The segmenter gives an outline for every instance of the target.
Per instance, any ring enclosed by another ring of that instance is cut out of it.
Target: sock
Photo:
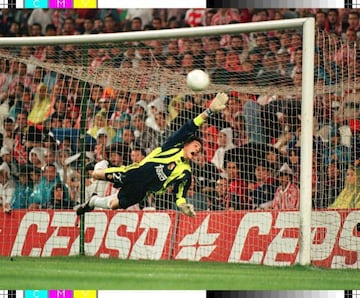
[[[110,209],[110,204],[111,200],[115,197],[112,195],[104,197],[97,196],[93,196],[90,200],[89,205],[92,207],[97,207],[105,209]]]

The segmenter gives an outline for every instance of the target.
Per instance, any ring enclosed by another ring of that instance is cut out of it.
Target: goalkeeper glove
[[[179,206],[179,207],[182,213],[186,215],[191,217],[195,217],[196,214],[194,210],[194,206],[192,204],[184,203]]]
[[[226,108],[226,104],[228,100],[228,97],[226,93],[218,93],[215,98],[211,103],[209,108],[211,112],[212,113],[216,113],[225,109]]]

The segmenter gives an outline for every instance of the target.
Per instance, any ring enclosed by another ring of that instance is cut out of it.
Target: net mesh
[[[212,252],[209,239],[218,237],[217,228],[223,231],[223,236],[218,241],[229,255],[235,254],[232,241],[226,241],[238,234],[236,228],[240,223],[225,210],[299,210],[301,95],[301,82],[307,74],[302,74],[302,34],[298,31],[290,30],[190,38],[98,44],[80,44],[10,47],[0,49],[2,110],[0,114],[4,129],[3,153],[10,152],[8,176],[16,181],[15,195],[3,199],[3,209],[70,209],[79,202],[82,196],[86,200],[95,192],[100,196],[115,195],[118,190],[109,182],[91,180],[91,171],[97,167],[128,165],[141,160],[148,153],[161,144],[187,120],[193,118],[208,107],[210,100],[219,92],[226,92],[230,97],[227,109],[209,120],[199,131],[205,146],[193,165],[193,182],[188,193],[188,201],[194,204],[196,211],[214,210],[214,217],[210,220],[203,213],[198,223],[209,225],[208,253]],[[358,140],[359,120],[359,44],[319,31],[316,35],[314,121],[313,209],[328,208],[343,189],[349,164],[355,165],[359,158]],[[194,240],[186,237],[186,225],[181,225],[176,239],[183,241],[175,247],[171,247],[170,234],[161,220],[166,220],[164,216],[142,213],[129,213],[120,218],[116,213],[105,212],[101,215],[89,215],[86,220],[86,250],[89,254],[136,258],[173,258],[206,259],[207,255],[191,248],[203,239]],[[55,213],[50,213],[50,218],[43,218],[49,224],[65,222],[56,236],[65,234],[72,240],[60,250],[60,254],[75,254],[77,243],[76,217],[68,216],[66,221]],[[152,195],[129,209],[134,210],[176,210],[170,188],[164,195]],[[245,238],[249,255],[245,261],[278,264],[297,262],[296,252],[276,261],[250,253],[254,247],[260,246],[257,233],[250,229]],[[195,68],[203,69],[210,75],[211,85],[205,91],[193,92],[186,85],[186,73]],[[54,255],[55,244],[46,252],[34,248],[44,245],[44,239],[37,234],[34,247],[12,248],[11,254]],[[278,225],[286,227],[282,237],[297,239],[299,234],[290,227],[298,227],[298,217],[280,217]],[[291,190],[281,194],[278,188],[283,182],[278,176],[292,178]],[[267,216],[254,212],[254,229],[268,222]],[[269,244],[278,231],[273,227],[267,238],[260,239]],[[119,238],[120,234],[129,239],[137,239],[132,248]],[[166,246],[161,257],[153,249],[162,245]],[[313,234],[320,244],[321,228]],[[107,227],[117,235],[104,232],[98,227]],[[86,151],[85,163],[81,163],[80,153]],[[40,98],[47,100],[46,107],[39,105]],[[198,227],[195,223],[191,229],[195,236]],[[134,230],[139,224],[145,233]],[[85,185],[85,193],[81,192],[81,180]],[[327,224],[335,220],[325,216]],[[272,201],[277,191],[277,204]],[[85,111],[86,118],[81,118],[81,111]],[[85,128],[86,136],[82,135],[81,127]],[[42,179],[53,180],[48,185]],[[338,171],[334,179],[332,171]],[[357,207],[348,205],[344,209]],[[28,192],[23,190],[30,185]],[[239,257],[232,255],[234,261]]]

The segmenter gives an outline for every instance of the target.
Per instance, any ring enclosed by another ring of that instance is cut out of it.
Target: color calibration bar
[[[181,5],[178,1],[161,0],[151,1],[139,0],[135,0],[123,2],[118,0],[16,0],[16,8],[27,8],[32,9],[39,8],[62,9],[96,8],[164,8],[206,8],[206,0],[185,0],[181,1]]]
[[[16,8],[16,1],[14,0],[0,0],[0,9],[15,8]]]
[[[309,290],[279,291],[229,291],[181,290],[69,290],[63,289],[61,290],[0,290],[0,298],[145,298],[169,298],[167,297],[176,298],[260,298],[360,298],[360,290],[332,290],[328,291],[324,290]]]
[[[345,0],[345,8],[360,8],[360,0]]]
[[[78,8],[150,8],[205,8],[209,7],[248,8],[343,8],[351,6],[354,7],[360,7],[360,0],[284,0],[273,1],[265,0],[184,0],[180,1],[162,0],[151,1],[141,0],[134,0],[124,2],[120,0],[11,0],[16,2],[16,8],[31,8],[29,9],[40,8],[67,9]]]
[[[116,290],[112,291],[108,290],[65,290],[25,290],[23,296],[15,298],[122,298],[145,298],[143,297],[152,298],[185,298],[206,298],[206,291],[177,291],[167,291],[165,290],[159,291],[143,290],[145,291],[129,290],[128,291]]]
[[[21,290],[0,290],[0,298],[23,298],[23,291]]]
[[[31,9],[38,8],[68,9],[77,8],[162,8],[205,8],[209,7],[248,8],[352,8],[360,7],[360,0],[304,0],[300,1],[296,0],[280,0],[276,1],[262,0],[192,0],[174,1],[162,0],[152,1],[138,0],[128,1],[123,5],[121,1],[116,0],[0,0],[0,8],[27,8]],[[12,1],[9,5],[6,1]],[[3,7],[1,7],[2,1],[3,1]]]
[[[240,8],[344,8],[345,6],[344,0],[291,0],[279,0],[275,1],[263,0],[207,0],[207,7]]]

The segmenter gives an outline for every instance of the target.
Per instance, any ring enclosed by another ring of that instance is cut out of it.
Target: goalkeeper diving
[[[209,107],[195,118],[187,121],[181,128],[170,136],[161,147],[156,148],[139,163],[127,166],[104,168],[106,169],[95,169],[92,174],[93,178],[99,180],[105,180],[113,183],[115,188],[120,188],[116,195],[101,197],[95,194],[92,195],[90,199],[82,204],[75,206],[76,214],[80,215],[91,211],[95,208],[112,209],[125,209],[140,202],[151,193],[159,194],[164,192],[168,187],[172,186],[174,198],[177,206],[183,214],[191,217],[195,216],[194,206],[186,202],[186,195],[191,183],[191,168],[190,161],[194,159],[202,149],[202,139],[195,135],[198,129],[212,114],[217,113],[225,109],[229,97],[224,93],[218,93],[211,103]]]

